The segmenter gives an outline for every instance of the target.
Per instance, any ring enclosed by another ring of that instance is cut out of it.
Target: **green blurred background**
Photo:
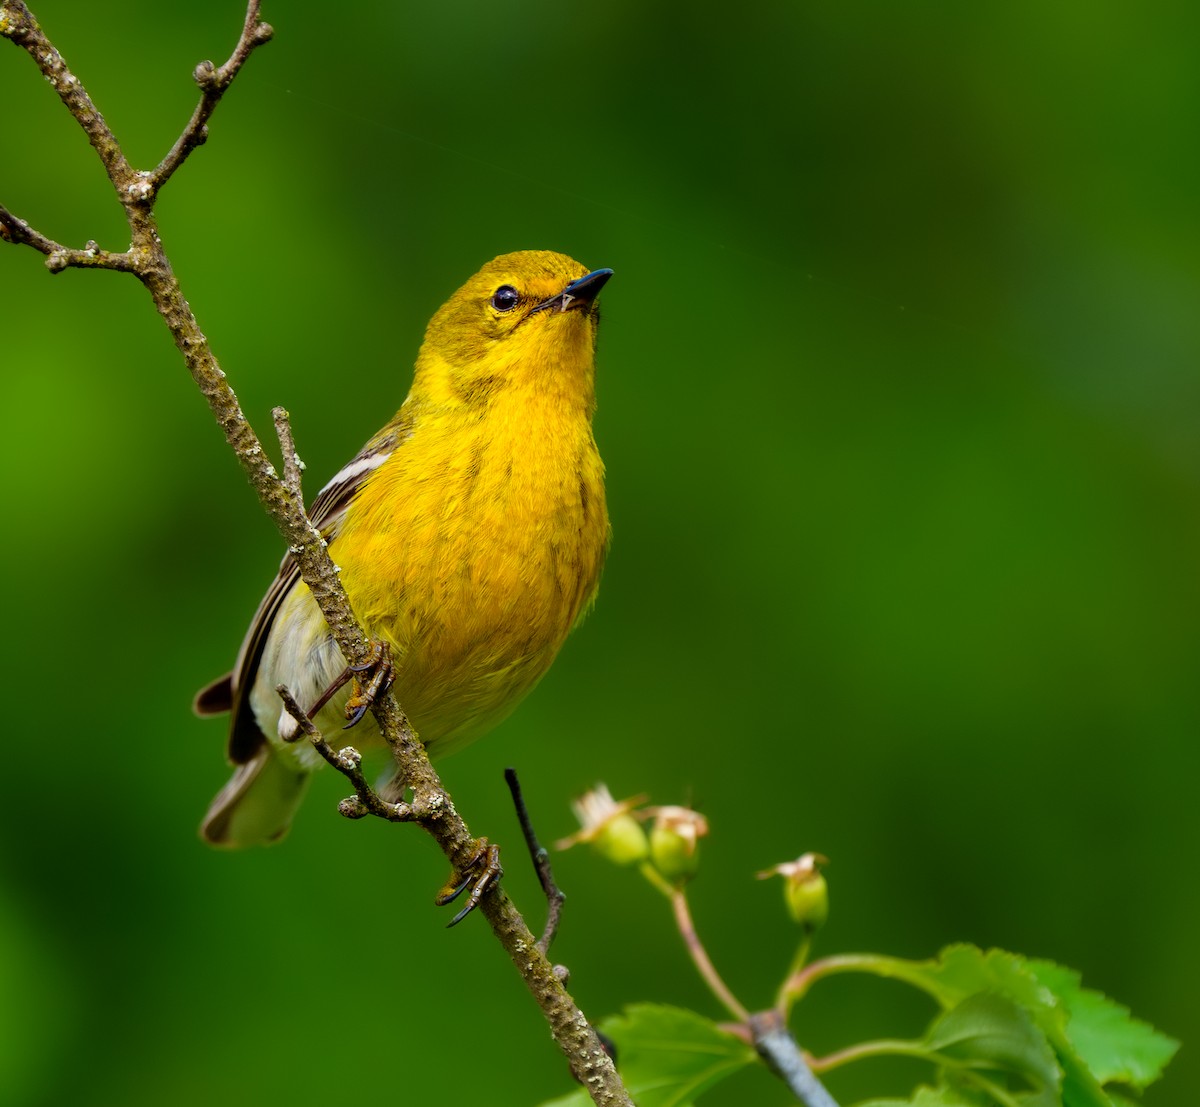
[[[172,183],[159,206],[166,245],[192,304],[260,432],[274,403],[289,406],[314,491],[399,406],[428,316],[482,261],[512,248],[553,248],[618,274],[604,294],[597,432],[607,463],[615,541],[598,608],[537,692],[492,738],[440,766],[471,827],[506,844],[510,890],[539,927],[543,905],[522,855],[501,769],[516,764],[545,838],[571,830],[568,799],[594,783],[702,807],[713,825],[693,905],[714,957],[748,1005],[765,1005],[792,950],[777,886],[754,882],[753,871],[813,848],[831,856],[832,915],[818,951],[874,949],[921,957],[958,938],[1061,960],[1187,1044],[1147,1105],[1190,1106],[1200,1083],[1196,880],[1200,614],[1200,142],[1200,11],[1193,3],[890,3],[342,5],[268,4],[277,32],[218,110],[211,139]],[[342,785],[325,774],[284,846],[235,856],[206,851],[194,828],[225,774],[222,725],[189,714],[194,689],[227,668],[281,551],[140,286],[126,277],[72,272],[50,279],[32,251],[2,249],[8,745],[0,786],[0,1103],[17,1105],[324,1104],[354,1088],[416,1102],[530,1104],[571,1087],[535,1007],[480,921],[447,933],[430,899],[446,873],[436,849],[416,831],[337,818]],[[157,162],[193,107],[195,62],[229,54],[243,15],[239,3],[101,5],[41,0],[35,11],[141,167]],[[719,1013],[687,965],[663,904],[638,880],[579,850],[557,861],[570,903],[556,952],[593,1017],[648,998]],[[123,223],[89,148],[26,56],[0,49],[0,201],[61,242],[123,247]],[[919,1028],[929,1011],[899,991],[835,980],[816,992],[797,1024],[813,1050]],[[879,1064],[830,1078],[844,1101],[913,1083],[923,1069]],[[752,1072],[706,1103],[784,1103],[783,1088]]]

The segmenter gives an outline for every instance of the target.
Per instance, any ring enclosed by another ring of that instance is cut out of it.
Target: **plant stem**
[[[784,983],[780,991],[780,998],[789,1007],[805,995],[815,982],[827,976],[845,972],[860,972],[903,981],[928,992],[930,988],[918,969],[920,963],[884,955],[870,954],[841,954],[827,957],[813,962],[791,975]]]
[[[747,1022],[750,1018],[749,1012],[736,998],[715,969],[695,929],[684,888],[671,888],[670,897],[677,925],[689,954],[702,978],[716,997],[737,1020]]]
[[[799,996],[791,991],[789,987],[791,983],[799,974],[804,965],[811,950],[812,942],[812,933],[810,929],[806,928],[794,954],[787,973],[777,995],[775,1006],[785,1023],[789,1017],[791,1009]]]
[[[939,1058],[919,1041],[881,1039],[859,1043],[819,1058],[810,1058],[810,1065],[814,1072],[826,1072],[846,1064],[876,1056],[912,1056],[937,1062]]]

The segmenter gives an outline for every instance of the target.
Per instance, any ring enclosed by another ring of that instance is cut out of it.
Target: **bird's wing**
[[[228,710],[232,712],[228,751],[229,759],[236,764],[245,764],[252,758],[264,739],[248,703],[249,692],[253,685],[264,647],[281,604],[300,579],[299,567],[289,552],[283,559],[277,575],[257,609],[241,647],[232,673],[201,690],[195,701],[196,710],[202,714],[213,714]],[[310,519],[328,543],[336,537],[347,509],[365,482],[390,456],[409,433],[409,425],[405,422],[393,425],[370,441],[318,494],[309,510]]]

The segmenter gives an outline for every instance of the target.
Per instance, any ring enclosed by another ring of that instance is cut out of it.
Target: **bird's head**
[[[599,310],[595,298],[612,273],[608,268],[592,271],[563,254],[546,251],[524,251],[499,256],[483,267],[447,301],[431,320],[418,361],[416,387],[430,399],[446,402],[485,403],[499,389],[514,385],[549,391],[565,390],[590,403]]]

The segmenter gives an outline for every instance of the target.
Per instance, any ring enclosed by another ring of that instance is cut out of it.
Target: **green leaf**
[[[945,948],[935,961],[923,963],[930,985],[944,996],[962,997],[968,990],[990,991],[1005,996],[1025,1009],[1045,1035],[1055,1053],[1062,1070],[1061,1101],[1063,1107],[1111,1107],[1111,1102],[1103,1090],[1099,1081],[1073,1047],[1066,1033],[1066,1009],[1052,990],[1044,986],[1030,970],[1027,962],[1018,955],[994,949],[985,953],[974,946],[958,945]]]
[[[983,991],[993,991],[1007,996],[1015,1002],[1031,1010],[1054,1005],[1054,999],[1028,971],[1024,960],[1017,955],[996,949],[985,952],[972,945],[959,944],[944,948],[935,959],[915,963],[905,978],[926,990],[945,1007],[954,1006],[970,995]]]
[[[1001,1069],[1022,1076],[1035,1091],[1052,1090],[1051,1102],[1057,1101],[1062,1077],[1055,1053],[1044,1034],[1026,1009],[995,993],[975,993],[936,1019],[926,1035],[924,1044],[931,1050],[964,1066]]]
[[[1179,1047],[1179,1043],[1132,1016],[1129,1010],[1099,992],[1081,987],[1080,973],[1048,961],[1034,960],[1026,963],[1027,970],[1045,987],[1053,992],[1067,1012],[1066,1035],[1099,1083],[1122,1082],[1140,1090],[1156,1080]]]
[[[855,959],[858,970],[905,982],[927,992],[945,1009],[953,1007],[969,996],[979,992],[992,991],[1006,995],[1021,1006],[1032,1009],[1054,1001],[1052,994],[1042,988],[1026,969],[1022,957],[1000,950],[984,951],[973,945],[957,944],[943,948],[936,958],[924,961],[911,961],[879,955],[862,955]]]
[[[617,1044],[620,1074],[631,1097],[642,1107],[690,1107],[697,1097],[742,1068],[759,1061],[751,1046],[721,1030],[715,1023],[691,1011],[663,1005],[641,1004],[627,1007],[623,1015],[607,1018],[600,1027]],[[584,1089],[545,1104],[542,1107],[585,1107],[591,1102]]]
[[[945,948],[937,958],[920,963],[880,957],[862,960],[862,969],[907,982],[928,992],[943,1008],[951,1009],[973,993],[986,992],[1004,996],[1028,1012],[1053,1049],[1063,1073],[1061,1097],[1062,1107],[1114,1107],[1102,1084],[1117,1079],[1141,1088],[1158,1077],[1178,1044],[1131,1016],[1124,1008],[1080,986],[1078,975],[1049,962],[1034,961],[1000,950],[983,951],[971,945],[956,945]]]

